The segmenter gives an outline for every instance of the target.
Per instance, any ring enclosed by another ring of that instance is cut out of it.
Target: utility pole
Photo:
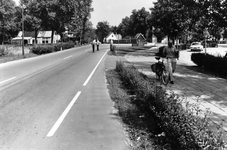
[[[21,3],[22,7],[22,54],[24,57],[24,11],[23,4],[23,0],[22,1],[22,5]]]

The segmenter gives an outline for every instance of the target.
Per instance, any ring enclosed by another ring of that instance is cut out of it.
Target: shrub
[[[40,55],[49,53],[54,52],[54,47],[51,45],[36,45],[32,47],[31,48],[31,52],[35,54]]]
[[[192,53],[191,58],[192,61],[200,67],[203,66],[204,62],[204,59],[205,55],[201,53]]]
[[[209,71],[222,76],[227,76],[227,69],[226,71],[227,65],[227,59],[223,57],[219,56],[216,56],[218,57],[212,55],[206,54],[206,55],[203,53],[193,53],[191,56],[191,60],[200,67],[204,67],[205,70]]]
[[[36,45],[31,48],[31,51],[32,53],[40,55],[54,52],[67,49],[74,47],[74,43],[72,42],[68,42],[66,43],[60,43],[45,45]]]
[[[122,62],[117,62],[116,69],[124,85],[128,89],[130,93],[136,97],[135,102],[140,109],[143,110],[145,109],[153,115],[158,123],[159,127],[165,134],[165,135],[171,144],[172,149],[182,149],[186,150],[199,149],[203,149],[208,148],[212,150],[216,149],[219,147],[223,146],[224,143],[221,139],[221,132],[216,134],[209,130],[208,126],[209,126],[208,120],[206,116],[202,119],[194,114],[200,115],[200,111],[198,107],[187,105],[186,110],[182,107],[180,99],[174,94],[168,95],[165,94],[165,90],[161,88],[155,87],[153,83],[144,75],[136,70],[133,66],[129,67],[125,67]]]
[[[0,56],[4,55],[5,53],[5,48],[4,47],[0,47]]]

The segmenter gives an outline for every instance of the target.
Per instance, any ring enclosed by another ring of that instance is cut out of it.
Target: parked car
[[[202,46],[201,42],[192,42],[190,46],[190,50],[193,51],[203,51],[203,44]]]

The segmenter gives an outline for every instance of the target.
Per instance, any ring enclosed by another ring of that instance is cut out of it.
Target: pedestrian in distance
[[[95,39],[91,42],[93,54],[95,51],[96,39],[95,41]]]
[[[96,41],[97,51],[99,51],[99,45],[101,44],[99,40],[97,38]]]
[[[111,38],[110,43],[110,51],[113,51],[113,40]]]
[[[174,73],[176,69],[177,59],[179,59],[179,52],[175,47],[172,42],[173,41],[169,41],[168,43],[168,47],[167,45],[163,50],[164,55],[163,53],[163,55],[166,57],[167,63],[167,69],[169,73],[170,79],[170,83],[173,84],[174,84],[174,82],[173,73]]]

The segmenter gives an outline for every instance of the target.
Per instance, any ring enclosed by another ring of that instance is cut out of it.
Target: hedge
[[[62,43],[50,44],[40,45],[36,45],[32,46],[30,50],[31,50],[32,53],[39,55],[50,53],[55,52],[62,50],[68,49],[74,47],[74,43],[72,42],[68,42],[66,43]]]
[[[183,108],[179,99],[176,95],[172,94],[168,96],[165,94],[165,90],[160,87],[156,87],[154,83],[150,82],[148,77],[147,77],[138,71],[133,67],[127,67],[121,62],[117,62],[116,66],[116,70],[120,76],[123,84],[129,90],[130,94],[135,95],[136,99],[135,101],[141,109],[149,109],[151,114],[156,120],[160,128],[165,134],[165,135],[171,144],[171,148],[173,149],[192,150],[196,149],[196,150],[209,148],[211,150],[217,149],[225,144],[221,138],[222,134],[221,132],[215,133],[209,130],[208,126],[209,126],[208,120],[205,114],[205,118],[200,118],[194,115],[194,111],[195,112],[199,113],[201,110],[194,106],[192,107],[188,107],[191,105],[187,105],[187,109]]]
[[[191,58],[192,61],[200,67],[204,67],[205,70],[215,73],[215,74],[227,77],[227,58],[219,56],[215,56],[207,54],[201,53],[192,53]]]

